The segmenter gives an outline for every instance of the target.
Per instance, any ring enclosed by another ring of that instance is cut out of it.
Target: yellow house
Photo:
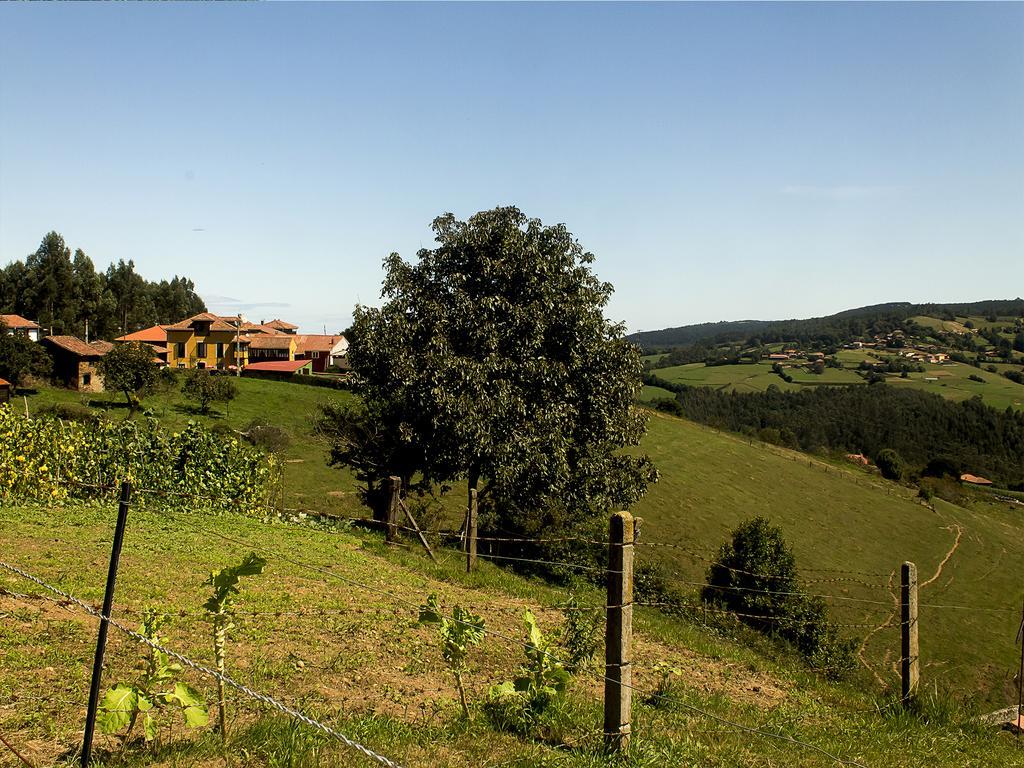
[[[224,369],[237,365],[243,367],[247,364],[250,339],[240,333],[241,319],[236,317],[223,317],[207,313],[201,313],[178,323],[166,327],[168,356],[167,363],[170,368],[219,368]]]

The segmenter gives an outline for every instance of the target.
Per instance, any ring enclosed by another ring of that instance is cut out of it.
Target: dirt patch
[[[654,661],[664,661],[682,672],[681,678],[682,684],[706,694],[722,695],[736,701],[766,709],[779,705],[787,698],[788,692],[777,680],[763,673],[758,673],[739,663],[712,659],[685,649],[673,648],[634,637],[634,685],[644,691],[651,691],[658,685],[660,675],[653,670]]]

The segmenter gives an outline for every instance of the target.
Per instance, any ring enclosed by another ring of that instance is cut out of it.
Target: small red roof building
[[[39,330],[40,326],[36,323],[16,314],[0,314],[0,325],[4,325],[11,330]]]
[[[311,360],[297,360],[293,361],[283,360],[278,361],[269,361],[254,363],[244,367],[243,371],[265,371],[291,373],[295,373],[302,369],[311,365]]]
[[[133,342],[138,341],[156,345],[165,346],[167,342],[167,337],[166,326],[162,325],[154,325],[154,326],[121,336],[115,339],[116,342]]]
[[[960,477],[961,482],[977,485],[993,485],[992,481],[982,477],[967,473],[963,473]]]

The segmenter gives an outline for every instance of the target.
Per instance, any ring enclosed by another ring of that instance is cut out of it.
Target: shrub
[[[90,422],[99,418],[98,414],[88,407],[74,403],[54,403],[41,408],[37,413],[37,417],[51,417],[65,421],[80,422]]]
[[[884,478],[899,482],[903,480],[906,472],[904,462],[897,452],[891,449],[883,449],[874,460]]]
[[[579,605],[574,595],[570,593],[568,600],[562,605],[563,621],[559,636],[559,644],[565,651],[565,668],[572,675],[590,666],[601,644],[602,614]]]
[[[821,599],[808,596],[799,588],[795,558],[782,536],[781,529],[758,517],[741,524],[721,548],[716,561],[709,569],[702,599],[735,612],[739,620],[758,631],[783,638],[817,667],[825,667],[829,677],[841,677],[844,670],[852,665],[853,643],[840,638],[835,627],[828,621],[826,608]]]
[[[569,679],[569,674],[558,659],[551,653],[552,643],[542,633],[531,611],[525,610],[523,618],[527,635],[523,648],[527,659],[519,677],[490,688],[485,710],[495,727],[523,734],[538,724],[547,710],[562,697]]]
[[[289,433],[284,429],[260,419],[254,419],[243,431],[245,439],[253,445],[268,453],[279,453],[289,446],[291,438]]]
[[[969,380],[977,382],[984,383],[985,379],[975,374],[968,375]]]
[[[681,405],[677,400],[668,398],[659,398],[650,403],[656,410],[680,417],[684,417],[685,413]]]

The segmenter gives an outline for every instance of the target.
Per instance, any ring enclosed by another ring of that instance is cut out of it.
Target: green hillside
[[[802,663],[740,629],[666,617],[654,608],[638,607],[635,683],[644,692],[659,685],[655,664],[667,661],[682,671],[674,689],[683,704],[666,705],[638,693],[633,765],[834,765],[834,760],[807,746],[744,732],[729,723],[753,725],[868,765],[925,766],[1012,765],[1010,739],[963,723],[971,715],[1006,705],[1013,699],[1014,636],[1023,590],[1014,564],[1024,561],[1024,514],[999,501],[966,508],[938,502],[933,510],[914,500],[912,492],[859,470],[713,431],[656,413],[642,447],[656,462],[662,477],[633,512],[644,519],[636,563],[660,564],[669,585],[696,594],[717,548],[737,522],[761,514],[781,526],[794,549],[807,591],[825,596],[843,634],[865,641],[861,656],[869,668],[847,684],[829,685],[807,672]],[[169,643],[209,664],[208,627],[198,620],[204,574],[254,549],[268,552],[269,573],[244,586],[244,613],[229,663],[246,683],[283,697],[407,765],[605,766],[594,729],[600,720],[600,675],[590,672],[575,681],[564,711],[541,739],[493,731],[479,708],[489,686],[514,675],[522,653],[515,645],[522,608],[537,608],[545,631],[556,629],[567,590],[514,576],[484,561],[478,573],[466,577],[459,553],[442,549],[440,565],[431,564],[416,548],[384,548],[377,534],[260,522],[231,515],[205,519],[174,502],[166,509],[132,510],[115,613],[133,622],[144,605],[162,605],[179,614],[168,633]],[[0,698],[15,705],[0,709],[0,731],[15,735],[39,764],[47,764],[79,738],[94,624],[57,605],[0,594],[0,614],[16,617],[16,623],[0,624]],[[320,400],[349,394],[286,383],[243,380],[229,416],[195,417],[173,392],[148,400],[153,415],[177,426],[194,417],[242,428],[256,415],[288,428],[294,438],[286,453],[288,503],[343,514],[360,514],[349,475],[324,466],[323,447],[309,436],[309,416]],[[5,556],[93,602],[101,596],[113,508],[72,503],[60,508],[22,507],[0,509]],[[876,713],[873,706],[892,700],[898,647],[890,575],[905,558],[917,562],[921,578],[922,686],[967,701],[966,708],[930,709],[930,724],[892,708]],[[416,607],[430,592],[478,611],[496,632],[471,659],[472,721],[461,723],[433,635],[415,624]],[[238,698],[232,750],[250,765],[357,765],[350,753],[296,730],[251,702]],[[218,739],[174,728],[155,759],[134,748],[116,764],[220,765]],[[128,675],[136,657],[129,641],[114,633],[108,678]],[[83,403],[80,394],[47,389],[27,398],[32,412],[57,401]],[[585,604],[600,605],[601,591],[583,581],[573,587]],[[39,592],[34,586],[0,573],[0,586],[12,592]],[[457,521],[461,493],[445,498],[447,519]],[[189,679],[209,692],[209,682],[195,675]]]
[[[637,506],[636,513],[644,517],[652,541],[673,541],[708,559],[739,521],[760,514],[781,526],[796,552],[798,565],[808,569],[836,569],[873,574],[858,581],[821,582],[816,588],[824,594],[875,602],[829,600],[842,622],[882,624],[891,612],[892,594],[886,579],[905,559],[916,562],[923,582],[931,577],[961,534],[959,544],[937,579],[922,590],[921,603],[993,607],[999,611],[922,608],[922,655],[927,682],[993,704],[1009,700],[1014,660],[1019,654],[1013,643],[1024,590],[1014,563],[1024,562],[1024,508],[992,503],[968,509],[936,500],[934,510],[920,504],[911,491],[854,468],[830,464],[806,455],[713,431],[684,420],[654,413],[643,448],[660,468],[661,480]],[[868,660],[890,686],[895,680],[890,661],[898,655],[898,633],[888,627],[872,637],[865,652]],[[702,581],[707,562],[673,549],[650,547],[650,556],[667,561],[685,580]],[[829,574],[808,570],[808,580],[829,579]],[[857,629],[850,634],[862,638],[868,631]]]

